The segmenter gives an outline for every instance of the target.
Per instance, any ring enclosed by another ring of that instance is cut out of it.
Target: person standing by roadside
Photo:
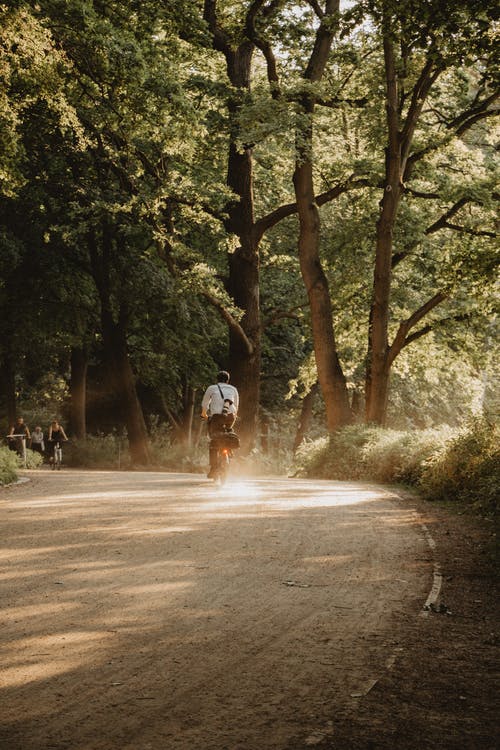
[[[41,426],[37,425],[31,434],[31,450],[39,453],[43,455],[45,451],[44,434],[42,430]]]

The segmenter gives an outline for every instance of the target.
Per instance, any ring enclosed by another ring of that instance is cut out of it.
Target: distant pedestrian
[[[42,430],[41,426],[36,426],[31,435],[31,450],[38,453],[43,454],[45,451],[44,434]]]

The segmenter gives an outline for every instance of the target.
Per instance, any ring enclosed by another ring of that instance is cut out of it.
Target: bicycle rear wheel
[[[52,468],[55,469],[60,470],[62,462],[62,451],[60,447],[56,447],[54,451],[54,455]]]
[[[226,481],[228,472],[229,464],[229,452],[225,449],[220,449],[218,453],[218,458],[216,475],[216,479],[222,486]]]

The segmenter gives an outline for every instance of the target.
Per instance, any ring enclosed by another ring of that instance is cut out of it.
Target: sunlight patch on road
[[[281,510],[294,510],[298,508],[320,508],[335,507],[376,501],[380,499],[371,491],[362,491],[346,492],[340,493],[336,491],[326,493],[314,494],[313,488],[311,488],[311,494],[307,497],[293,497],[293,490],[290,498],[271,501],[266,502],[271,508]]]
[[[145,584],[133,586],[125,586],[120,588],[120,593],[122,593],[137,595],[144,595],[165,594],[169,592],[182,590],[188,588],[192,585],[190,582],[182,581],[177,582],[160,583],[150,584]]]
[[[238,482],[231,482],[222,488],[220,489],[223,493],[240,498],[259,498],[262,494],[262,489],[255,484],[250,482],[240,481]]]
[[[380,501],[380,494],[370,488],[358,486],[324,487],[315,483],[276,482],[270,487],[267,481],[252,480],[248,481],[229,482],[223,486],[204,486],[185,503],[168,504],[168,513],[185,514],[193,519],[193,524],[213,518],[258,517],[275,515],[305,510],[318,510]],[[157,533],[153,528],[150,533]],[[132,533],[145,533],[137,531]]]
[[[371,490],[361,489],[342,490],[316,491],[314,485],[309,485],[305,494],[302,488],[297,488],[294,492],[294,485],[289,485],[283,490],[278,489],[275,497],[265,498],[266,490],[253,483],[240,482],[236,484],[231,483],[221,488],[216,488],[210,495],[216,494],[217,498],[186,506],[186,510],[203,510],[237,508],[257,505],[261,508],[268,508],[272,510],[295,510],[305,508],[320,508],[359,504],[378,500],[379,496]]]
[[[194,529],[189,526],[167,526],[165,527],[144,528],[135,530],[125,529],[121,529],[120,532],[123,536],[146,535],[163,535],[188,532],[192,532]]]
[[[14,687],[47,679],[77,669],[88,662],[89,652],[94,651],[97,643],[100,651],[105,638],[110,636],[104,631],[74,631],[54,634],[47,636],[18,639],[13,641],[2,649],[2,661],[5,667],[2,671],[0,683],[2,687]],[[62,655],[61,651],[67,648],[69,653]]]
[[[87,492],[77,492],[69,494],[59,494],[53,498],[47,498],[31,499],[27,501],[18,503],[18,507],[22,508],[64,506],[80,505],[81,501],[88,501],[92,503],[96,501],[111,501],[137,499],[148,501],[154,498],[162,498],[166,497],[168,491],[165,487],[157,490],[146,489],[134,490],[121,489],[105,490],[101,492],[93,489]]]
[[[64,544],[64,545],[45,547],[9,547],[0,552],[0,562],[4,559],[8,562],[11,563],[18,560],[25,562],[30,558],[42,555],[45,556],[53,554],[59,554],[62,549],[67,550],[81,547],[81,544]]]
[[[341,565],[352,561],[354,555],[323,555],[325,556],[306,557],[302,558],[302,562],[305,564],[309,563],[314,564],[320,564],[321,566],[330,565]]]
[[[71,602],[63,603],[57,603],[52,601],[46,604],[38,602],[32,605],[24,605],[16,607],[5,607],[3,612],[4,618],[10,620],[34,618],[42,618],[46,615],[60,614],[64,612],[73,611],[77,605]]]

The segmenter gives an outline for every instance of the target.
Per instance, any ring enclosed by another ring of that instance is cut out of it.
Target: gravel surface
[[[0,491],[1,548],[0,553],[0,750],[297,750],[305,748],[356,750],[375,748],[484,750],[497,748],[498,682],[498,597],[488,561],[491,532],[487,524],[375,486],[356,483],[276,479],[230,480],[223,489],[194,474],[61,471],[27,471],[29,481]]]

